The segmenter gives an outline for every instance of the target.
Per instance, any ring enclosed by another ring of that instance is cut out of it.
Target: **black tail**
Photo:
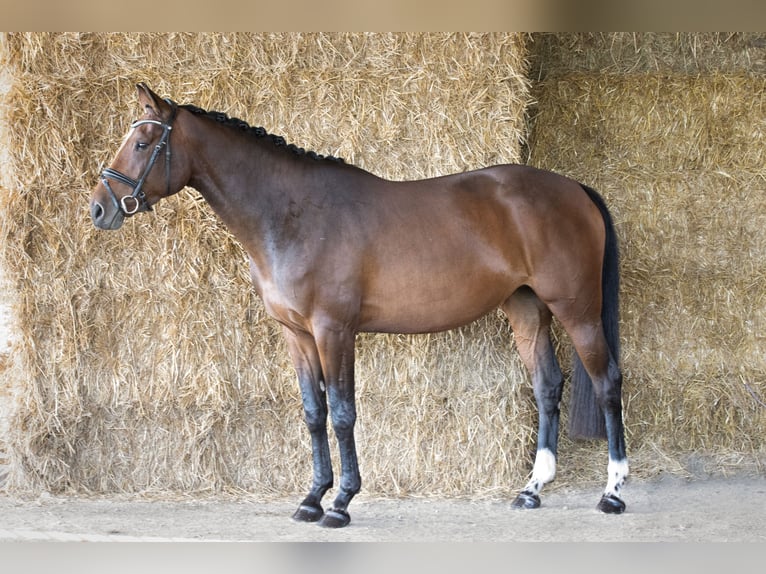
[[[606,340],[614,360],[619,364],[620,356],[619,325],[619,255],[617,239],[612,219],[607,207],[600,195],[592,189],[580,184],[602,213],[606,232],[604,258],[602,272],[602,309],[601,314]],[[572,438],[606,438],[605,421],[601,408],[597,404],[591,380],[576,352],[573,357],[572,385],[569,418],[569,433]]]

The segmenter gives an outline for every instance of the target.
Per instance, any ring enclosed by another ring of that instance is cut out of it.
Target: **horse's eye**
[[[136,142],[135,145],[135,149],[136,151],[140,151],[146,149],[148,146],[148,144],[144,142]]]

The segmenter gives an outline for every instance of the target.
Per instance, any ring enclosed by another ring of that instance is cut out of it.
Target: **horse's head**
[[[110,166],[102,172],[100,179],[92,193],[90,208],[94,225],[102,229],[119,229],[126,218],[139,212],[151,210],[151,206],[162,198],[180,191],[184,184],[181,166],[171,162],[171,142],[178,140],[172,136],[174,122],[178,109],[174,102],[161,98],[142,82],[137,86],[139,102],[144,115],[132,124],[130,129]]]

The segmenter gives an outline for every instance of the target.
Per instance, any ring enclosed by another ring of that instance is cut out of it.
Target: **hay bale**
[[[262,496],[302,493],[311,478],[309,444],[296,385],[279,330],[250,289],[245,253],[203,202],[190,190],[159,204],[155,215],[136,217],[118,233],[98,232],[90,223],[87,202],[91,188],[136,113],[134,83],[145,80],[161,94],[240,117],[317,152],[338,155],[384,177],[410,179],[519,160],[529,94],[525,72],[526,36],[509,34],[8,34],[2,36],[0,55],[13,81],[3,108],[7,162],[2,199],[2,262],[19,297],[13,312],[20,337],[3,378],[14,394],[9,435],[9,486],[19,492],[252,492]],[[534,441],[535,419],[531,394],[504,321],[494,314],[465,329],[426,337],[360,335],[358,349],[358,445],[367,494],[474,494],[505,492],[523,480]]]
[[[719,35],[628,35],[565,35],[547,40],[546,50],[555,45],[568,47],[550,60],[553,67],[545,69],[548,56],[534,55],[543,80],[533,91],[538,103],[535,127],[529,137],[532,164],[566,173],[601,190],[613,209],[622,249],[622,320],[625,415],[633,470],[641,476],[666,471],[690,474],[697,472],[762,472],[766,463],[766,409],[761,401],[766,395],[766,265],[766,210],[764,145],[766,122],[763,106],[766,82],[744,65],[743,45],[749,49],[748,61],[766,62],[765,36],[743,35],[728,39]],[[694,67],[685,56],[694,45],[697,49]],[[603,51],[612,51],[613,65],[605,63]],[[572,55],[573,45],[584,51]]]
[[[743,73],[750,75],[763,73],[766,68],[766,40],[762,33],[682,33],[660,32],[622,33],[591,32],[587,33],[550,33],[533,35],[534,44],[530,51],[530,76],[538,80],[550,75],[592,72],[615,74],[638,74],[662,72],[682,75]]]

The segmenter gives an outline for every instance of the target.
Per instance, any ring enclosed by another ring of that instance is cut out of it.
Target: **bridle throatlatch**
[[[146,167],[138,180],[132,178],[118,171],[111,168],[104,169],[101,176],[102,183],[109,193],[112,201],[116,208],[126,216],[130,216],[142,210],[152,211],[152,209],[147,200],[143,187],[145,181],[155,164],[162,150],[165,149],[166,195],[170,195],[170,169],[171,153],[169,137],[177,111],[177,104],[171,100],[165,99],[172,109],[172,115],[167,123],[152,119],[138,120],[129,127],[133,129],[145,124],[152,124],[160,126],[163,130],[162,136],[156,145]],[[128,186],[133,190],[131,194],[118,198],[112,189],[109,179]]]

